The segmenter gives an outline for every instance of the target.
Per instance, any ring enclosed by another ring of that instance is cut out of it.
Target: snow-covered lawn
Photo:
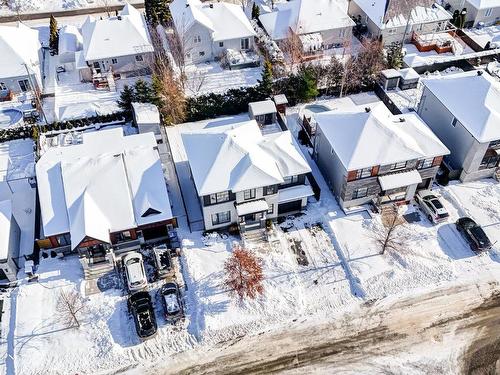
[[[408,66],[415,67],[427,65],[432,65],[432,64],[446,61],[449,58],[454,56],[467,54],[474,53],[472,49],[457,37],[457,41],[456,44],[461,46],[459,51],[455,54],[451,52],[443,53],[440,54],[433,50],[428,52],[420,52],[415,45],[410,43],[404,45],[404,49],[406,53],[404,57],[404,61]]]
[[[483,47],[489,42],[500,43],[500,25],[492,26],[480,28],[464,29],[464,32],[470,37],[478,44]]]

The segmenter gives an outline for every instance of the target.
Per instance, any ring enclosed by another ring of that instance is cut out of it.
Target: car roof
[[[149,299],[150,299],[150,295],[149,292],[145,291],[140,291],[135,293],[134,293],[128,298],[132,301],[135,301],[146,298]]]
[[[130,281],[136,281],[141,279],[145,276],[141,262],[137,262],[126,266],[127,272],[128,277],[129,275]]]

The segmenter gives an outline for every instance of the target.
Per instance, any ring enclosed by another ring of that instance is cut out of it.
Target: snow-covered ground
[[[461,46],[458,52],[455,54],[451,52],[443,53],[438,53],[434,50],[427,52],[420,52],[415,45],[410,43],[404,45],[405,56],[404,57],[404,61],[408,66],[413,67],[417,67],[427,65],[431,65],[435,63],[443,62],[451,57],[473,53],[475,52],[461,40],[458,42],[457,40],[456,44]]]
[[[500,25],[492,26],[481,28],[464,29],[464,32],[483,48],[487,42],[492,42],[496,43],[500,45]]]
[[[72,10],[83,8],[93,8],[109,6],[123,5],[127,2],[133,4],[143,4],[144,0],[127,0],[129,1],[121,0],[7,0],[0,5],[0,16],[15,15],[18,13],[24,14],[52,12]]]

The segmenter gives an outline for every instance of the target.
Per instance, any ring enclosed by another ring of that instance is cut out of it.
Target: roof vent
[[[118,20],[122,20],[122,16],[120,14],[117,18]]]
[[[209,6],[212,10],[214,6],[213,3],[210,3]]]
[[[372,110],[371,109],[370,107],[365,107],[365,112],[368,113]]]
[[[483,74],[483,72],[484,71],[481,70],[477,71],[477,75],[480,76],[484,75]]]
[[[406,121],[405,118],[401,117],[399,118],[399,122],[401,122],[401,123]]]

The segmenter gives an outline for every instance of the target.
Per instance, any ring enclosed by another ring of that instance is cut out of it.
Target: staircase
[[[90,266],[84,268],[84,276],[85,280],[96,280],[100,277],[112,271],[114,271],[114,267],[112,263],[108,262],[104,262],[99,264],[89,265]]]
[[[245,244],[258,245],[267,244],[267,236],[266,229],[257,229],[249,231],[248,231],[241,233],[241,237],[243,241]]]

